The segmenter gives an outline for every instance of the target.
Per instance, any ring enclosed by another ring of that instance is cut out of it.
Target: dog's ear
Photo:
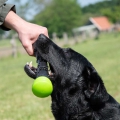
[[[93,69],[89,67],[85,67],[84,72],[83,72],[86,83],[86,87],[87,86],[85,91],[84,92],[87,99],[89,99],[90,103],[90,104],[95,105],[100,105],[104,103],[108,100],[109,96],[105,88],[102,80],[96,71],[93,71]]]

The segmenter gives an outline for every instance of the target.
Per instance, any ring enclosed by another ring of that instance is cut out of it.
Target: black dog
[[[52,95],[51,93],[52,103],[52,111],[54,116],[56,120],[120,120],[120,105],[115,101],[113,97],[110,96],[107,92],[102,80],[95,69],[92,65],[85,57],[71,49],[67,48],[68,49],[63,49],[59,47],[48,38],[45,36],[41,34],[39,40],[37,40],[37,49],[42,58],[47,61],[50,65],[50,66],[52,73],[50,76],[54,89]],[[31,77],[35,78],[36,76],[34,71],[32,68],[32,73]]]

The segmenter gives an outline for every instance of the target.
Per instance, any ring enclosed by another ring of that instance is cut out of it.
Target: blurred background
[[[70,47],[82,54],[92,63],[98,72],[101,76],[103,80],[108,92],[120,103],[120,44],[120,0],[8,0],[6,3],[15,4],[17,13],[19,15],[24,19],[30,22],[44,26],[48,28],[49,35],[52,40],[57,44],[62,47]],[[50,97],[42,99],[34,96],[31,91],[33,80],[26,75],[24,71],[24,65],[28,62],[33,61],[33,65],[36,66],[36,58],[28,56],[18,39],[17,34],[12,30],[7,32],[0,30],[0,109],[0,120],[54,120],[51,111],[51,99]]]

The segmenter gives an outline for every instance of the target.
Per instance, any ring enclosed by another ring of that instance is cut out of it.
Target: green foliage
[[[55,32],[59,35],[57,36],[62,36],[63,32],[71,33],[72,28],[76,27],[80,25],[81,13],[81,9],[79,5],[78,5],[76,0],[63,0],[57,1],[59,0],[53,0],[53,2],[46,8],[41,12],[34,17],[36,18],[32,21],[36,23],[47,27],[49,31],[49,35],[50,35],[54,32]]]
[[[120,11],[119,13],[120,9],[120,6],[116,6],[111,9],[109,8],[106,8],[102,10],[101,9],[101,13],[109,18],[111,22],[116,23],[116,22],[120,22]]]
[[[87,6],[83,7],[82,12],[86,14],[86,13],[90,12],[88,13],[99,14],[100,14],[100,9],[104,9],[110,7],[111,5],[110,1],[106,1],[102,2],[99,2],[95,4],[91,4]]]

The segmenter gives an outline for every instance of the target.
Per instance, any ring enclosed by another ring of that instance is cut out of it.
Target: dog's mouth
[[[37,77],[37,69],[39,68],[34,67],[32,63],[32,60],[31,62],[27,62],[24,68],[25,71],[28,76],[34,79]],[[55,79],[56,73],[54,68],[53,65],[47,62],[47,68],[48,76],[51,80]]]
[[[41,58],[47,62],[47,67],[48,77],[51,79],[55,79],[59,73],[58,69],[59,69],[58,63],[60,56],[57,57],[57,52],[52,52],[55,50],[57,50],[59,53],[59,48],[61,51],[61,48],[60,48],[48,38],[45,35],[41,34],[38,38],[38,39],[33,45],[33,47],[36,53],[37,52],[39,53],[36,55],[35,53],[35,55],[38,60],[37,56],[38,55],[39,57],[39,54]],[[35,79],[37,76],[37,69],[39,72],[39,69],[34,67],[32,64],[32,62],[29,62],[31,63],[27,63],[24,68],[24,69],[28,76]],[[46,67],[45,68],[46,70]]]

